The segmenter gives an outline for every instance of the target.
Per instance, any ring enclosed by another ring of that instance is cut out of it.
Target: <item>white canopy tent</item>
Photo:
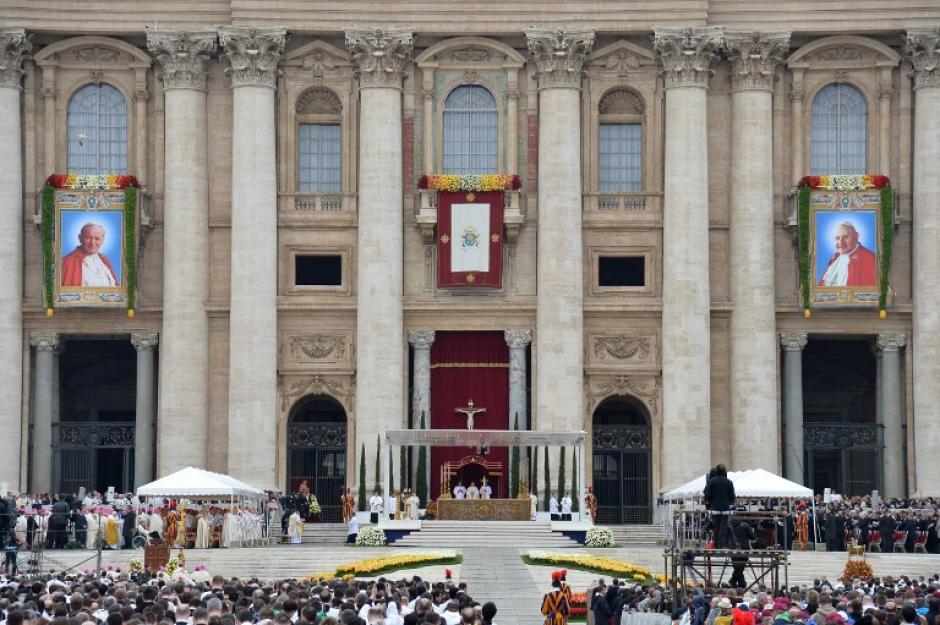
[[[734,485],[736,497],[749,498],[812,498],[814,493],[811,489],[759,468],[759,469],[729,472],[728,477]],[[702,475],[664,494],[663,499],[669,501],[702,498],[706,482],[706,476]]]
[[[263,496],[264,492],[227,475],[216,473],[190,466],[163,477],[155,481],[138,488],[136,492],[138,496],[218,498],[233,498],[237,497],[256,498]]]

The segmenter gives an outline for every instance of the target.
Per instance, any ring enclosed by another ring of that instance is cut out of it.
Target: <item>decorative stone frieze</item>
[[[560,30],[550,31],[534,30],[526,32],[528,48],[536,64],[539,89],[554,88],[580,88],[584,64],[593,47],[595,35],[592,31],[568,31]]]
[[[32,46],[29,36],[23,28],[8,28],[0,30],[0,87],[20,87],[21,78],[23,74],[22,63],[24,56],[30,52]]]
[[[286,29],[279,27],[256,28],[252,27],[226,27],[219,30],[219,38],[226,57],[231,67],[225,71],[232,79],[232,86],[262,86],[275,88],[279,62],[282,56],[287,36]]]
[[[717,52],[724,40],[723,29],[719,27],[703,27],[699,28],[671,29],[661,29],[654,32],[653,45],[662,65],[666,88],[691,86],[707,88],[709,79],[713,71],[710,66],[717,58]]]
[[[151,350],[156,348],[159,342],[159,334],[155,332],[144,332],[140,333],[135,333],[131,334],[131,343],[137,352]]]
[[[650,338],[644,337],[618,336],[593,337],[592,347],[594,359],[601,361],[611,359],[622,361],[643,361],[649,358],[652,347],[652,342]]]
[[[357,67],[361,87],[384,87],[400,88],[405,65],[410,59],[414,44],[413,32],[401,29],[347,30],[345,38],[346,44]]]
[[[940,28],[934,27],[932,28],[916,28],[908,29],[905,45],[905,52],[913,67],[914,72],[914,89],[925,87],[940,87]]]
[[[147,33],[147,48],[161,66],[164,89],[195,89],[204,90],[206,86],[207,66],[210,58],[217,50],[218,33],[211,31],[203,31],[193,32],[181,31],[151,30]]]
[[[727,33],[725,37],[725,45],[732,67],[732,90],[754,89],[763,90],[772,90],[777,66],[783,62],[789,47],[790,33],[780,32],[770,33],[752,32],[750,33]]]
[[[333,376],[315,375],[310,376],[302,375],[280,376],[280,407],[282,412],[286,413],[294,402],[302,396],[311,395],[328,395],[341,403],[348,414],[353,411],[355,402],[355,389],[356,385],[354,377],[346,375]]]
[[[321,360],[329,358],[340,360],[345,358],[347,347],[347,337],[343,335],[312,334],[314,335],[292,336],[289,341],[291,352],[295,360]]]

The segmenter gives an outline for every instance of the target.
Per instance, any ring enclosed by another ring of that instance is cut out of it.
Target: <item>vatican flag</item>
[[[490,204],[451,204],[451,272],[488,272],[490,268],[489,252],[490,244]]]

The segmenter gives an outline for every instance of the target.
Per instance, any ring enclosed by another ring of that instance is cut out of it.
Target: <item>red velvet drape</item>
[[[438,331],[431,352],[431,429],[465,429],[467,421],[464,414],[455,412],[456,408],[466,406],[471,398],[477,408],[485,408],[486,412],[475,416],[474,429],[488,429],[505,430],[511,427],[508,412],[508,351],[503,332],[462,332]],[[442,463],[448,460],[455,461],[477,453],[476,448],[432,448],[431,461],[432,497],[437,497],[440,492],[440,473]],[[492,447],[486,461],[502,463],[502,475],[499,479],[489,478],[493,491],[493,497],[508,498],[508,449]],[[463,474],[469,478],[482,474],[471,467]]]

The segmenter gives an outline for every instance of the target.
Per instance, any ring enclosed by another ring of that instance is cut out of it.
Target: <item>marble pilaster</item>
[[[783,364],[783,401],[784,447],[783,453],[785,478],[800,484],[804,484],[803,429],[802,352],[808,341],[807,333],[786,333],[780,335],[780,344],[784,351]]]
[[[731,422],[735,424],[748,423],[748,427],[732,427],[732,463],[737,468],[763,468],[774,473],[780,471],[777,385],[777,344],[774,279],[773,146],[773,85],[777,67],[783,60],[789,46],[789,33],[728,33],[724,41],[732,68],[731,117],[731,170],[747,182],[731,194],[730,265],[731,296],[735,306],[731,318],[731,366],[730,370]]]
[[[30,462],[30,470],[31,478],[29,486],[30,492],[52,492],[53,455],[52,450],[52,427],[57,401],[55,373],[56,369],[55,358],[60,345],[60,337],[57,333],[46,332],[31,334],[29,343],[35,349],[33,417]]]
[[[22,429],[23,340],[22,305],[23,295],[24,221],[23,208],[23,159],[21,105],[22,59],[31,49],[29,38],[24,29],[4,28],[0,30],[0,137],[4,137],[4,145],[0,152],[0,231],[5,233],[5,243],[0,249],[0,272],[4,277],[4,297],[0,298],[0,370],[4,371],[0,384],[0,432],[4,433],[0,438],[0,483],[6,483],[13,488],[20,486],[21,438],[17,433]]]
[[[710,337],[709,238],[708,197],[707,88],[713,62],[723,37],[720,28],[658,29],[654,35],[654,47],[662,64],[666,91],[665,114],[665,177],[663,213],[662,352],[663,435],[671,444],[664,446],[662,462],[662,487],[668,488],[676,486],[696,475],[704,474],[711,463],[710,430]]]
[[[131,334],[131,342],[137,352],[135,432],[134,463],[134,477],[133,481],[135,489],[154,480],[154,452],[155,448],[154,439],[155,423],[154,416],[156,392],[156,373],[154,365],[154,352],[159,341],[159,335],[153,332]]]
[[[229,66],[233,95],[231,257],[231,296],[230,321],[228,470],[233,476],[259,488],[272,489],[276,487],[276,455],[257,451],[277,449],[277,194],[275,104],[276,78],[286,39],[285,28],[226,27],[219,30],[220,41]]]
[[[359,416],[356,431],[356,454],[365,446],[368,484],[387,482],[380,476],[371,475],[376,451],[376,433],[383,434],[387,429],[403,427],[405,400],[401,378],[405,370],[403,335],[403,227],[402,82],[406,63],[410,62],[414,41],[412,33],[404,30],[376,30],[348,30],[344,39],[357,69],[360,83],[359,168],[357,271],[357,321],[356,332],[357,360],[356,409]],[[383,446],[379,471],[386,471],[388,449]]]
[[[535,364],[536,380],[534,427],[541,430],[552,429],[576,430],[583,428],[583,257],[581,237],[571,233],[581,233],[581,136],[580,119],[582,70],[594,42],[594,32],[532,30],[526,33],[528,47],[537,68],[539,109],[537,280],[537,296]]]
[[[913,331],[912,348],[914,422],[915,496],[940,496],[940,481],[934,478],[940,474],[940,422],[937,411],[940,400],[940,310],[940,247],[936,243],[940,238],[940,111],[940,27],[908,29],[905,51],[913,67],[915,97],[914,146],[913,219],[916,226],[913,230]]]
[[[147,32],[148,49],[158,62],[164,86],[165,114],[164,142],[165,146],[164,232],[163,343],[160,350],[159,433],[158,474],[164,475],[190,465],[205,467],[207,460],[208,432],[209,336],[206,300],[209,287],[208,132],[206,91],[207,65],[217,46],[217,33],[151,30]]]
[[[880,334],[875,338],[875,345],[880,355],[879,379],[876,385],[881,393],[877,396],[879,421],[883,426],[883,489],[882,496],[888,498],[900,498],[906,496],[905,482],[904,425],[905,421],[901,372],[901,349],[906,345],[906,335],[902,333]]]

